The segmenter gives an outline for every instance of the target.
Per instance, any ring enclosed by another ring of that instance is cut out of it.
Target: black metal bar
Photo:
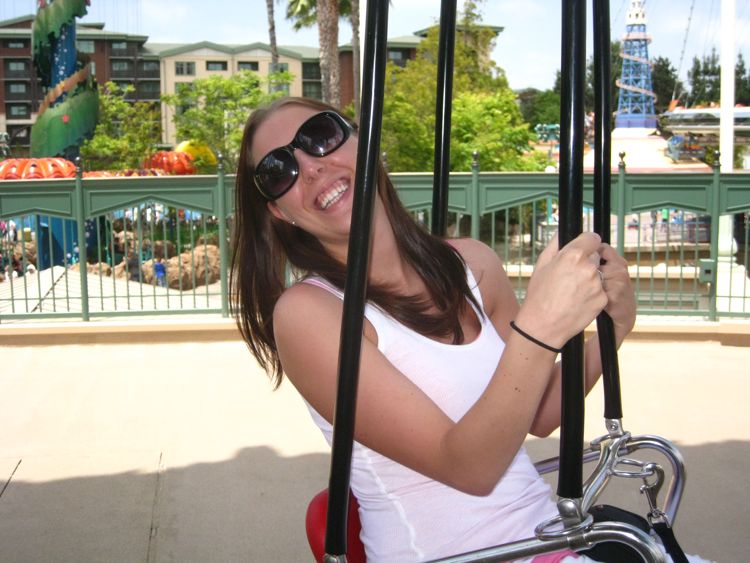
[[[450,140],[455,40],[456,14],[456,0],[442,0],[441,6],[436,107],[436,122],[435,133],[433,199],[432,208],[432,233],[438,236],[444,236],[447,228],[447,215],[449,188],[450,156]]]
[[[611,49],[609,0],[593,0],[594,46],[595,136],[594,197],[594,229],[602,238],[603,242],[611,243],[611,64]],[[596,318],[603,372],[604,404],[604,417],[608,419],[619,419],[623,416],[616,340],[613,321],[605,311]]]
[[[586,0],[562,0],[561,115],[560,179],[559,192],[559,238],[562,247],[582,232],[582,202],[584,131],[584,105],[586,62]],[[578,334],[565,344],[562,354],[562,411],[560,453],[560,468],[557,492],[560,497],[573,499],[582,497],[584,391],[583,334]]]
[[[339,360],[338,386],[334,416],[334,426],[325,547],[326,553],[335,556],[345,555],[347,549],[346,540],[349,487],[356,407],[356,401],[371,235],[372,212],[376,195],[382,119],[389,0],[368,0],[365,39],[363,85],[355,186],[347,262],[348,271],[346,280]]]

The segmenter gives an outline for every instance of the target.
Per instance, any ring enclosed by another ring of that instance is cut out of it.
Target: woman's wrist
[[[525,333],[542,342],[555,350],[561,349],[567,341],[566,337],[560,334],[559,324],[549,320],[543,313],[534,311],[526,310],[522,307],[521,309],[513,320],[514,324]]]
[[[519,327],[514,321],[510,321],[509,326],[515,331],[527,340],[533,343],[542,348],[552,352],[558,353],[558,354],[562,352],[561,348],[554,347],[536,338]]]

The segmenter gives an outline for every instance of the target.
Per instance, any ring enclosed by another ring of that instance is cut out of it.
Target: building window
[[[259,68],[259,65],[257,61],[239,61],[238,64],[238,71],[253,71],[258,72]]]
[[[22,49],[26,48],[26,44],[24,41],[16,40],[8,40],[6,43],[7,48],[14,49]]]
[[[7,70],[10,72],[22,72],[26,71],[26,61],[8,61],[7,66]]]
[[[11,118],[16,119],[29,118],[30,114],[28,105],[22,104],[8,104],[7,108],[8,110],[8,116]]]
[[[128,72],[132,72],[132,63],[129,61],[114,60],[111,62],[112,68],[112,72],[117,72],[121,73]]]
[[[404,67],[406,63],[407,58],[406,53],[402,50],[388,50],[388,59],[398,66],[400,67]]]
[[[139,92],[143,94],[160,94],[160,83],[156,81],[142,81],[144,82],[139,82],[138,87]]]
[[[77,42],[77,51],[84,53],[94,53],[95,49],[94,40],[86,40],[78,39]]]
[[[25,146],[29,144],[30,140],[30,127],[26,125],[16,125],[14,126],[8,125],[7,130],[10,140],[10,145],[20,145]]]
[[[10,83],[8,87],[9,94],[26,94],[28,90],[27,84],[23,83]]]
[[[90,70],[90,74],[95,77],[96,77],[96,63],[95,61],[91,61],[87,64],[89,64]]]
[[[142,70],[146,72],[158,72],[159,70],[159,62],[157,61],[143,61],[142,64]]]
[[[322,84],[318,81],[303,81],[302,88],[304,97],[322,100]]]
[[[227,61],[206,61],[206,71],[226,71],[228,68]]]
[[[274,69],[273,65],[269,63],[269,72],[288,72],[289,67],[288,63],[278,63]]]
[[[175,64],[175,74],[179,76],[195,76],[195,62],[176,61]]]
[[[115,41],[111,43],[111,47],[113,51],[126,51],[127,49],[127,42],[123,41]]]
[[[302,76],[303,80],[320,80],[321,78],[320,66],[318,62],[313,63],[307,62],[302,62]]]

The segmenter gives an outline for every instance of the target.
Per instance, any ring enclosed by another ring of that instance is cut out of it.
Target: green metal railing
[[[68,317],[87,319],[98,316],[210,313],[228,315],[228,284],[229,226],[233,212],[234,177],[220,170],[216,176],[185,176],[69,179],[0,182],[0,217],[7,229],[0,247],[0,260],[9,270],[0,286],[0,316],[3,320]],[[748,211],[750,207],[750,173],[721,174],[718,169],[705,173],[629,174],[622,161],[612,180],[612,241],[628,260],[641,314],[697,315],[711,319],[730,316],[750,317],[750,292],[748,286]],[[508,173],[480,172],[476,158],[470,172],[450,174],[449,235],[479,238],[495,249],[503,260],[518,295],[522,299],[537,256],[556,229],[557,174],[540,173]],[[432,174],[395,174],[391,175],[403,202],[419,220],[429,224],[432,199]],[[593,205],[592,175],[584,176],[584,205]],[[8,232],[11,220],[17,225],[17,242]],[[584,214],[584,228],[591,225],[590,206]],[[158,263],[166,270],[160,277]]]

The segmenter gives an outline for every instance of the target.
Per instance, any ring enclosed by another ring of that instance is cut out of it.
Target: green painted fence
[[[6,280],[0,283],[0,319],[5,320],[68,317],[84,319],[101,316],[206,313],[228,315],[228,261],[235,177],[221,172],[214,176],[99,178],[0,182],[0,218],[6,227],[0,250]],[[750,291],[747,271],[750,198],[750,173],[721,174],[717,169],[707,173],[629,174],[623,162],[612,180],[612,242],[628,260],[641,314],[695,315],[710,319],[732,316],[750,317]],[[480,172],[476,161],[470,172],[451,174],[449,201],[450,235],[478,237],[497,250],[521,299],[538,254],[556,230],[557,174]],[[432,174],[396,174],[391,175],[402,199],[418,220],[429,223],[432,197]],[[592,175],[584,175],[584,226],[591,225]]]

